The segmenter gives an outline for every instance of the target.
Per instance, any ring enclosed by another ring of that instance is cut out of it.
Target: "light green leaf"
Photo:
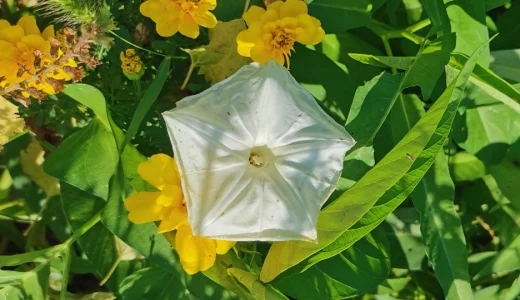
[[[318,238],[318,244],[294,241],[273,243],[262,268],[260,279],[264,282],[268,282],[272,280],[284,271],[304,261],[300,270],[303,270],[322,260],[342,252],[355,242],[380,224],[391,211],[406,198],[433,162],[448,134],[465,85],[475,64],[478,57],[485,46],[484,44],[471,58],[458,76],[424,116],[392,151],[387,154],[384,158],[351,188],[344,193],[333,203],[322,210],[317,224]]]
[[[118,159],[117,149],[113,134],[110,127],[106,127],[99,117],[92,119],[88,125],[67,138],[48,156],[43,165],[45,172],[52,176],[57,178],[82,190],[97,196],[103,199],[107,199],[108,195],[108,183],[115,170]]]
[[[465,152],[457,152],[454,156],[449,158],[450,172],[452,177],[455,182],[461,182],[474,181],[486,175],[486,168],[483,162],[473,155],[469,153]]]
[[[105,99],[102,93],[96,88],[90,85],[79,83],[71,84],[66,86],[62,93],[68,96],[91,109],[99,118],[106,127],[110,128],[108,120],[107,108]]]
[[[134,138],[138,131],[141,124],[149,110],[153,104],[157,99],[166,81],[168,74],[170,70],[171,60],[170,58],[165,58],[162,62],[159,68],[157,75],[149,87],[146,91],[137,108],[135,112],[123,142],[119,149],[120,149],[120,154],[124,150],[127,144]]]
[[[272,286],[261,283],[258,279],[257,275],[251,273],[237,268],[229,268],[228,272],[237,283],[237,284],[242,285],[246,288],[254,299],[261,300],[278,300],[289,299]]]
[[[490,70],[494,72],[497,75],[504,79],[509,80],[513,82],[520,82],[520,49],[512,49],[510,50],[503,50],[495,51],[491,52],[491,57]]]
[[[290,296],[297,299],[335,299],[362,295],[372,290],[384,280],[387,278],[390,268],[389,246],[385,231],[382,227],[378,227],[373,231],[357,242],[351,247],[340,254],[316,264],[304,272],[296,275],[285,278],[275,284],[281,291]]]
[[[368,54],[350,53],[349,56],[354,59],[362,63],[374,66],[381,67],[390,67],[405,70],[409,69],[415,59],[414,57],[400,57],[378,56]]]
[[[26,272],[0,270],[0,298],[4,300],[44,299],[46,300],[50,273],[50,264],[47,263],[36,266],[33,270]]]
[[[520,177],[520,169],[517,164],[512,161],[508,159],[504,159],[500,164],[496,165],[490,167],[490,173],[493,177],[495,179],[496,183],[504,197],[508,199],[510,204],[520,212],[520,185],[518,185],[518,180]]]
[[[179,48],[183,51],[189,54],[192,64],[196,67],[210,65],[218,63],[224,56],[224,54],[211,50],[209,50],[203,47],[192,49]]]
[[[425,243],[429,260],[433,266],[436,276],[443,289],[447,299],[459,299],[463,300],[472,299],[472,292],[469,280],[466,243],[462,226],[460,219],[454,208],[455,187],[449,173],[447,158],[443,151],[440,151],[433,166],[426,174],[411,195],[415,208],[421,213],[421,227],[422,237]]]
[[[371,19],[371,13],[372,5],[369,0],[353,0],[349,1],[339,0],[307,0],[309,12],[311,16],[315,17],[321,21],[324,30],[329,33],[341,32],[350,29],[367,25]]]
[[[501,251],[487,264],[473,277],[473,280],[477,280],[489,277],[493,275],[503,275],[520,269],[520,236],[518,236],[513,242]]]

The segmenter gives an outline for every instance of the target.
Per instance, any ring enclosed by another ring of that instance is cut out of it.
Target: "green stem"
[[[110,30],[109,32],[113,35],[118,38],[122,41],[138,49],[148,52],[152,54],[157,55],[164,57],[168,57],[174,59],[187,59],[187,57],[181,56],[173,56],[167,55],[154,51],[147,49],[129,41],[117,34],[113,31]]]
[[[192,62],[191,64],[185,79],[180,89],[182,91],[184,91],[194,70],[195,66]]]
[[[384,23],[380,22],[374,19],[368,26],[369,30],[370,29],[382,38],[388,39],[397,38],[406,38],[414,43],[419,45],[424,43],[426,39],[411,32],[406,29],[396,29]],[[423,26],[423,24],[420,25]]]
[[[137,94],[139,100],[141,97],[141,90],[142,88],[140,79],[136,79],[138,80],[133,80],[134,86],[135,89]]]
[[[244,9],[244,13],[246,13],[250,5],[250,0],[246,0]]]
[[[11,201],[6,203],[0,204],[0,211],[11,207],[18,206],[23,206],[24,203],[23,200],[19,199],[17,200]]]
[[[70,273],[71,259],[71,250],[70,248],[66,248],[64,252],[62,260],[64,265],[63,270],[62,284],[60,294],[60,300],[65,300],[67,295],[67,288],[69,280]]]
[[[74,234],[67,239],[63,244],[68,246],[69,247],[80,237],[84,234],[99,222],[100,220],[101,211],[100,211],[90,219],[74,232]]]
[[[431,24],[431,20],[429,19],[424,19],[406,28],[406,30],[412,33],[413,33],[422,29],[430,25]]]

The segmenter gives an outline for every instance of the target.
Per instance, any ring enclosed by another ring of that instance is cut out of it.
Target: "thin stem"
[[[395,38],[405,38],[409,40],[418,45],[423,44],[426,39],[411,32],[406,29],[396,29],[384,23],[380,22],[376,20],[374,20],[368,25],[369,29],[370,29],[382,38],[390,39]]]
[[[67,295],[67,288],[70,274],[71,258],[71,250],[70,248],[66,248],[65,250],[62,258],[64,266],[63,269],[62,284],[60,294],[60,300],[65,300]]]
[[[109,279],[114,272],[121,261],[121,255],[118,255],[117,259],[116,260],[107,274],[99,284],[99,286],[103,286]]]
[[[122,41],[136,48],[150,53],[156,55],[164,57],[168,57],[174,59],[187,59],[187,57],[181,56],[173,56],[167,55],[154,51],[147,49],[129,41],[117,34],[113,31],[111,30],[107,32],[109,32],[113,35],[118,38]]]
[[[431,20],[429,19],[424,19],[406,28],[406,30],[412,33],[413,33],[422,29],[430,25],[431,24]]]
[[[387,38],[383,37],[382,36],[382,40],[387,56],[392,57],[393,57],[393,53],[391,47],[391,46]],[[397,73],[397,69],[395,67],[391,67],[392,73],[395,74]]]
[[[23,206],[24,203],[23,200],[19,199],[17,200],[11,201],[6,203],[0,204],[0,211],[11,207],[18,206]]]
[[[182,91],[184,91],[192,74],[194,70],[195,66],[192,62],[191,64],[185,79],[180,89]]]
[[[100,220],[101,211],[100,211],[90,219],[74,232],[74,234],[67,239],[63,244],[63,245],[67,245],[69,247],[80,237],[84,234],[99,222]]]
[[[246,13],[250,5],[250,0],[246,0],[244,9],[244,13]]]

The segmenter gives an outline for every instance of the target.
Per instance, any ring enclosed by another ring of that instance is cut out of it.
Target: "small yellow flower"
[[[211,28],[215,27],[217,23],[217,18],[209,11],[216,8],[216,0],[148,0],[141,4],[140,9],[141,14],[152,19],[156,24],[156,30],[158,34],[164,37],[168,37],[180,32],[181,34],[191,38],[197,38],[199,35],[199,25],[204,27]]]
[[[134,49],[128,49],[121,52],[120,55],[121,63],[122,61],[121,67],[125,76],[131,80],[137,80],[141,78],[144,72],[143,64],[140,57],[136,53]]]
[[[63,54],[60,46],[52,43],[51,40],[57,41],[55,38],[54,26],[50,25],[41,33],[33,16],[25,16],[18,20],[17,25],[11,25],[7,20],[0,20],[0,67],[0,89],[7,89],[14,85],[23,83],[25,88],[21,93],[23,97],[28,98],[32,95],[34,96],[42,94],[56,94],[63,84],[58,81],[67,81],[73,79],[70,72],[66,72],[68,66],[73,69],[78,67],[74,59],[70,57],[63,66],[55,67],[53,71],[41,76],[37,76],[41,70],[50,66],[58,60]]]
[[[176,229],[175,246],[179,254],[182,266],[187,273],[192,274],[209,269],[215,262],[216,254],[224,254],[234,246],[235,242],[216,240],[193,236],[191,228],[187,220],[187,211],[183,196],[179,172],[174,159],[164,154],[155,154],[148,161],[140,164],[137,171],[141,177],[160,191],[156,192],[137,192],[126,199],[124,203],[129,213],[128,217],[131,222],[138,224],[156,221],[161,221],[158,229],[158,233],[165,233]]]
[[[282,66],[286,63],[289,68],[290,63],[289,58],[294,48],[294,43],[298,42],[302,44],[314,45],[319,43],[324,39],[325,33],[321,26],[320,21],[313,17],[309,16],[307,5],[303,0],[288,0],[284,2],[280,1],[276,1],[268,5],[266,10],[257,6],[252,6],[243,16],[249,28],[239,33],[237,37],[237,49],[239,54],[243,56],[250,57],[255,61],[264,64],[271,59],[273,59]]]

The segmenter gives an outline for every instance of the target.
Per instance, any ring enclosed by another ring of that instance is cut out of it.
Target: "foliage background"
[[[303,250],[302,243],[239,243],[233,252],[219,258],[215,267],[202,274],[187,276],[179,266],[177,257],[164,236],[158,235],[154,224],[136,226],[129,223],[121,200],[131,192],[148,188],[135,172],[137,164],[157,152],[173,155],[160,113],[174,107],[176,101],[209,87],[205,77],[194,72],[185,91],[180,89],[190,66],[189,56],[179,48],[193,49],[211,43],[207,30],[196,41],[179,35],[164,39],[155,34],[153,22],[139,14],[140,1],[107,1],[122,38],[154,51],[183,58],[169,60],[138,49],[147,69],[138,86],[121,73],[119,52],[132,46],[114,36],[112,47],[95,47],[95,54],[102,58],[102,65],[88,73],[82,84],[69,85],[63,93],[19,109],[31,131],[14,138],[0,154],[0,295],[8,299],[36,299],[63,297],[71,299],[236,299],[333,299],[351,297],[371,299],[517,299],[520,294],[520,195],[518,183],[520,179],[520,0],[308,0],[310,14],[320,19],[328,36],[316,47],[297,47],[291,59],[291,74],[314,95],[324,109],[355,137],[359,145],[347,155],[341,184],[323,211],[349,211],[349,219],[330,215],[318,228],[334,227],[334,232],[312,249]],[[236,0],[219,0],[215,15],[224,22],[240,18],[245,2]],[[2,18],[14,22],[23,14],[35,12],[32,1],[18,3],[11,0],[2,3]],[[128,131],[136,136],[123,152],[119,150]],[[142,117],[140,127],[129,130],[131,122]],[[39,26],[53,22],[52,18],[39,17]],[[278,259],[292,268],[277,265]],[[93,225],[84,235],[85,224]],[[102,222],[91,222],[100,215]]]

